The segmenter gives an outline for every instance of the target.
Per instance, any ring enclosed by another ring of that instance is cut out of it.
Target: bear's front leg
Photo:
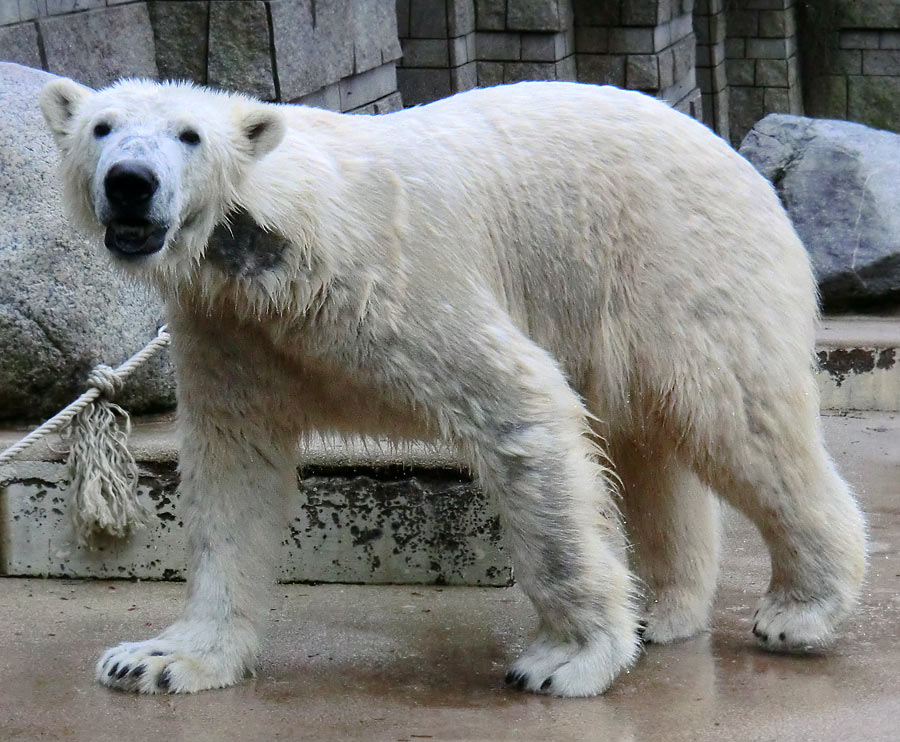
[[[276,549],[286,522],[285,502],[295,476],[295,440],[290,429],[278,427],[286,416],[270,396],[275,383],[273,365],[261,365],[249,340],[243,344],[210,335],[188,339],[173,327],[173,349],[179,381],[180,474],[180,506],[188,542],[188,598],[182,617],[154,639],[120,644],[104,652],[96,667],[97,680],[110,687],[147,693],[190,692],[233,685],[254,669],[263,623],[268,612]]]
[[[517,582],[531,599],[539,616],[537,637],[507,673],[506,683],[517,688],[563,696],[590,696],[604,692],[620,672],[631,664],[639,652],[638,624],[632,579],[624,563],[624,541],[618,530],[618,518],[605,475],[598,466],[573,394],[547,377],[543,392],[523,401],[520,410],[542,406],[549,400],[556,403],[537,419],[529,415],[500,430],[493,444],[481,445],[479,472],[485,487],[496,492],[505,525]]]
[[[397,339],[387,350],[396,379],[393,388],[409,387],[416,396],[417,407],[427,409],[477,473],[480,483],[498,502],[518,583],[534,604],[539,620],[536,639],[506,674],[506,683],[519,689],[564,696],[589,696],[604,692],[619,673],[633,662],[640,648],[634,584],[625,563],[625,542],[602,455],[589,435],[588,414],[554,360],[512,325],[508,317],[499,311],[479,323],[475,308],[465,313],[445,314],[427,340]]]

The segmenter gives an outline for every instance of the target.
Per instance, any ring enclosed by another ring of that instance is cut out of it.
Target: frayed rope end
[[[72,420],[68,428],[69,451],[67,461],[72,502],[69,508],[78,542],[84,546],[102,534],[120,538],[126,536],[131,529],[145,527],[149,520],[149,513],[137,498],[137,465],[127,446],[127,439],[130,432],[130,418],[125,410],[108,400],[105,394],[81,410]],[[92,379],[92,386],[102,387]]]
[[[94,537],[103,534],[119,538],[126,536],[130,530],[143,527],[149,523],[150,513],[139,501],[137,495],[138,472],[135,461],[127,447],[127,439],[130,432],[130,419],[126,411],[109,400],[120,390],[129,375],[169,344],[167,328],[163,325],[153,340],[116,369],[103,365],[94,368],[87,380],[88,390],[75,401],[15,444],[0,453],[0,466],[12,460],[44,436],[64,429],[68,430],[69,449],[67,464],[70,480],[70,492],[74,500],[69,506],[77,539],[83,545],[90,544]],[[119,417],[125,422],[119,425]]]

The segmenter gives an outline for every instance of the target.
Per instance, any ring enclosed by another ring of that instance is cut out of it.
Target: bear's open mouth
[[[108,249],[119,256],[128,258],[152,254],[159,251],[164,246],[167,228],[146,220],[138,219],[136,220],[113,220],[107,224],[105,236],[105,244]]]

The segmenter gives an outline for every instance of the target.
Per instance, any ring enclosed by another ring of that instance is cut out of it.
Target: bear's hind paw
[[[819,598],[803,601],[790,599],[776,593],[770,593],[762,598],[753,616],[752,632],[760,646],[766,650],[778,652],[807,652],[819,650],[831,642],[835,626],[847,611],[837,599]]]

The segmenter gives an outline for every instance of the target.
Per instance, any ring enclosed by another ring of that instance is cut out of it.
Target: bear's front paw
[[[632,663],[639,651],[639,640],[637,635],[613,636],[599,632],[586,641],[581,642],[556,640],[546,635],[537,639],[513,665],[505,679],[507,685],[522,690],[568,697],[594,696],[606,691],[618,674]]]
[[[245,673],[245,663],[238,659],[235,652],[213,648],[200,651],[190,648],[185,641],[161,637],[147,641],[123,643],[106,651],[96,665],[96,678],[100,683],[116,689],[149,694],[166,693],[186,693],[234,685],[242,679]]]

